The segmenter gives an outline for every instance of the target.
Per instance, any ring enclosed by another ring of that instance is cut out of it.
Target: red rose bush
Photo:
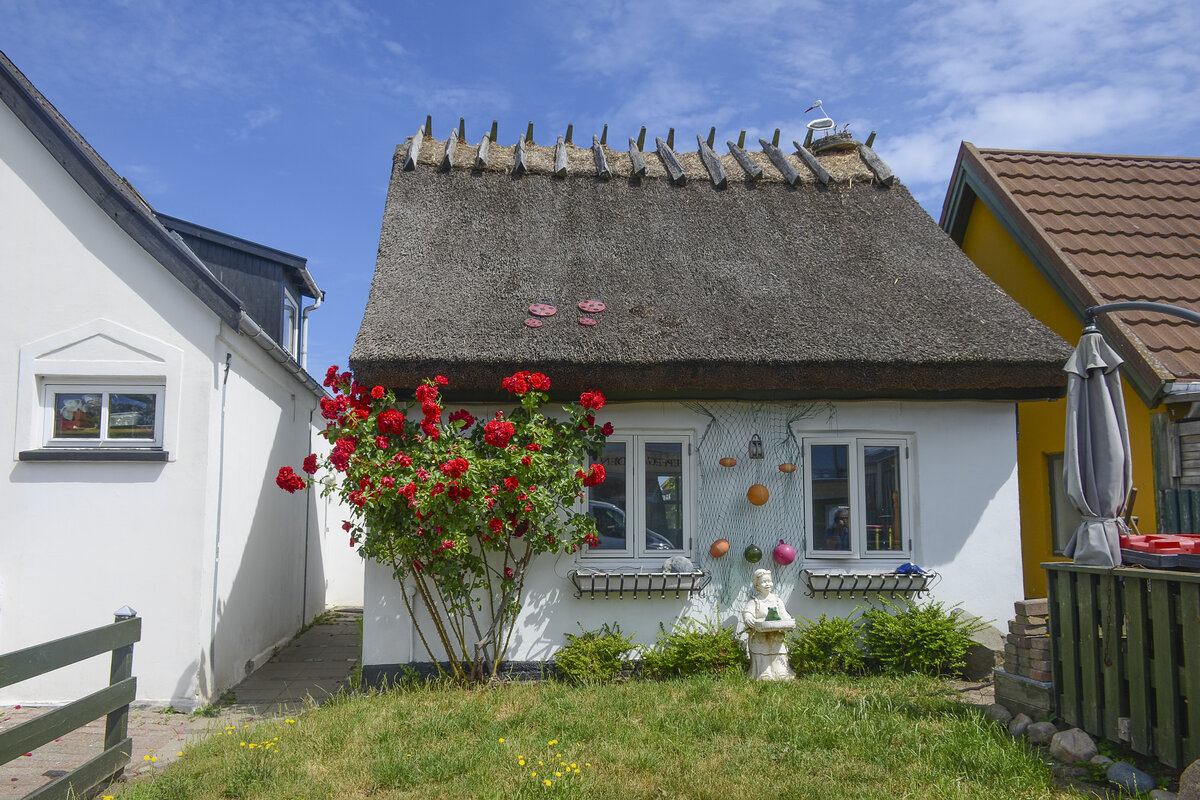
[[[596,426],[593,413],[606,403],[600,391],[584,392],[579,401],[562,407],[566,415],[560,420],[542,413],[551,381],[544,373],[521,371],[503,380],[502,386],[520,402],[515,409],[478,421],[464,409],[446,415],[440,388],[449,384],[444,375],[425,380],[406,404],[382,386],[363,387],[348,373],[331,366],[324,382],[335,393],[320,404],[328,426],[322,434],[333,446],[321,465],[340,479],[323,485],[323,493],[337,492],[356,511],[343,526],[362,556],[390,567],[396,580],[411,582],[432,623],[422,629],[411,604],[407,609],[431,660],[438,664],[448,655],[452,672],[458,679],[495,677],[521,607],[526,572],[537,555],[567,553],[598,543],[594,521],[579,509],[586,488],[604,482],[604,467],[588,461],[601,450],[612,425]],[[303,460],[303,476],[287,465],[279,470],[277,485],[292,493],[316,483],[319,457],[314,454]],[[430,641],[437,639],[445,656],[435,651]]]

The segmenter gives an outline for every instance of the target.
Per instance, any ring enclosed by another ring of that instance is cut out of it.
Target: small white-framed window
[[[909,463],[911,436],[882,436],[873,434],[856,436],[816,436],[803,438],[807,506],[806,556],[812,558],[908,558],[912,551],[910,470]]]
[[[165,387],[161,385],[112,385],[48,383],[43,388],[43,407],[45,414],[44,443],[46,447],[89,448],[116,448],[161,449],[163,445],[163,416]]]
[[[280,345],[294,357],[297,355],[299,346],[299,330],[298,303],[285,288],[283,295],[281,337]]]
[[[604,466],[607,478],[603,484],[589,489],[587,497],[587,511],[596,521],[600,546],[580,551],[584,557],[622,557],[627,558],[660,557],[683,554],[690,550],[695,514],[692,498],[694,489],[691,436],[684,434],[650,432],[610,436],[597,462]]]

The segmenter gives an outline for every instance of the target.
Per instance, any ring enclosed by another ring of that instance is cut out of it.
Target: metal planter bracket
[[[612,570],[584,568],[570,570],[567,576],[575,588],[575,596],[580,599],[586,595],[589,599],[615,597],[622,600],[626,595],[634,599],[640,597],[648,598],[656,596],[663,600],[671,593],[675,599],[698,594],[711,582],[711,574],[701,569],[688,572],[666,572],[662,571],[646,572],[635,570]]]
[[[931,590],[940,578],[937,572],[913,573],[899,573],[888,571],[813,570],[804,568],[800,574],[806,588],[805,596],[827,598],[832,595],[839,599],[845,594],[852,599],[857,595],[863,596],[888,594],[893,599],[900,596],[911,597],[920,597]]]

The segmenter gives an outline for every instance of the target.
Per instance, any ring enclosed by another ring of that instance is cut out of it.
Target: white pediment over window
[[[97,319],[22,345],[20,349],[17,403],[18,432],[15,456],[19,457],[20,451],[40,446],[42,439],[42,387],[54,384],[156,385],[164,388],[162,411],[166,423],[162,436],[163,447],[174,458],[179,420],[183,351],[178,347],[106,319]]]
[[[146,362],[164,364],[164,358],[130,343],[116,339],[109,335],[97,333],[34,356],[39,361],[77,361]]]

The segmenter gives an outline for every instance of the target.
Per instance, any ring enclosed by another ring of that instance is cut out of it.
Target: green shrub
[[[642,661],[643,673],[648,677],[660,679],[705,674],[721,674],[748,669],[749,660],[743,644],[733,628],[726,628],[715,622],[699,623],[690,619],[676,625],[668,632],[660,622],[660,632],[655,645],[644,653]]]
[[[594,631],[581,630],[579,635],[565,634],[568,644],[555,655],[555,670],[558,676],[573,684],[598,683],[610,683],[629,666],[628,655],[636,649],[631,636],[624,636],[617,623],[610,625],[606,624]]]
[[[803,618],[800,627],[787,638],[790,666],[798,673],[830,673],[861,674],[865,671],[866,661],[861,640],[860,623],[855,618],[856,611],[847,617],[827,617],[824,613],[816,622]]]
[[[958,674],[964,665],[966,654],[972,643],[971,635],[987,627],[985,622],[958,613],[957,607],[947,608],[938,601],[919,606],[910,600],[901,607],[881,600],[882,607],[865,611],[863,641],[870,658],[885,672],[893,674],[913,672],[933,676]]]

